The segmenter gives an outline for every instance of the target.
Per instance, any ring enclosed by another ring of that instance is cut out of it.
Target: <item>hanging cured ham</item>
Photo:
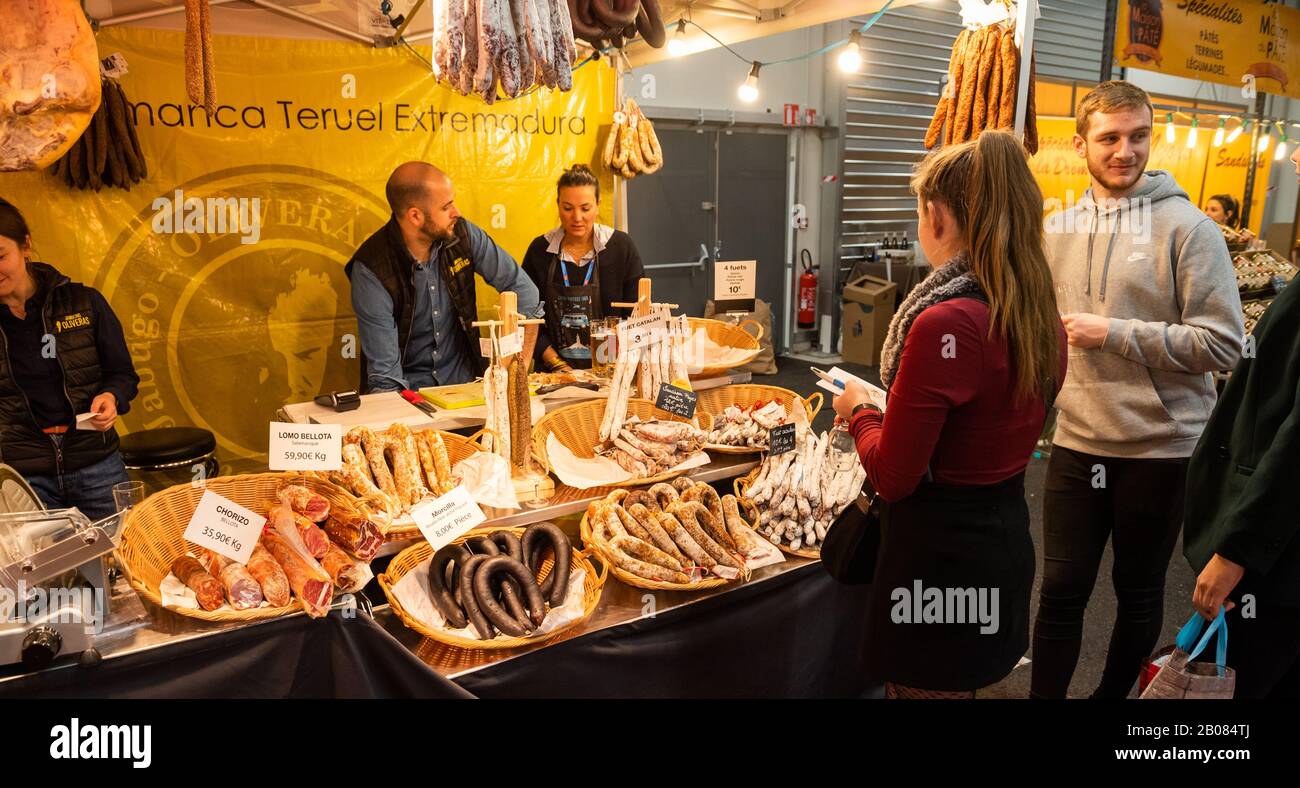
[[[0,3],[0,172],[43,169],[62,157],[88,128],[101,101],[101,83],[96,43],[90,26],[77,0],[5,0]]]

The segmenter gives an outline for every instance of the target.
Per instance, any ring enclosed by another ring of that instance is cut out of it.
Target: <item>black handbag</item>
[[[881,542],[881,524],[875,495],[869,496],[865,491],[839,515],[828,530],[820,550],[821,561],[832,578],[841,583],[851,585],[866,585],[872,582]]]

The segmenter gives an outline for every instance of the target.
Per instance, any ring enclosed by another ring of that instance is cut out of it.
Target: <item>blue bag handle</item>
[[[1176,647],[1189,654],[1189,661],[1193,660],[1203,652],[1211,637],[1218,633],[1216,653],[1216,663],[1219,675],[1225,674],[1228,633],[1226,625],[1226,611],[1222,605],[1218,615],[1198,641],[1198,637],[1204,624],[1204,619],[1196,613],[1180,631],[1176,640]]]

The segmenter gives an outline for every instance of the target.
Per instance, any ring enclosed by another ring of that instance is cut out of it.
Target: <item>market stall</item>
[[[607,53],[634,35],[657,47],[666,39],[656,2],[433,3],[433,45],[420,50],[401,38],[406,21],[387,14],[396,48],[227,36],[213,23],[217,0],[185,1],[185,34],[124,26],[128,13],[93,28],[74,1],[39,0],[47,38],[22,56],[57,58],[55,95],[36,100],[43,123],[7,120],[22,132],[3,161],[5,194],[43,193],[50,199],[23,205],[36,228],[76,223],[78,234],[50,235],[42,250],[100,291],[121,322],[141,393],[121,424],[129,436],[186,424],[204,431],[244,470],[114,497],[118,514],[95,523],[78,514],[44,511],[19,476],[0,526],[0,589],[6,591],[0,693],[17,696],[644,696],[857,695],[867,682],[857,669],[863,594],[831,583],[816,561],[828,524],[857,499],[862,469],[841,431],[819,434],[811,427],[824,395],[753,384],[742,368],[760,352],[761,326],[692,316],[655,295],[649,277],[576,342],[590,345],[591,370],[531,371],[537,317],[523,314],[519,290],[478,286],[461,328],[477,332],[482,372],[469,383],[360,395],[362,363],[344,266],[390,214],[383,181],[395,161],[433,159],[454,178],[463,211],[515,257],[538,228],[548,226],[556,162],[590,162],[606,185],[657,174],[666,163],[650,122],[618,90]],[[34,601],[59,589],[74,595],[79,618],[70,622]],[[591,672],[611,648],[626,658]],[[60,331],[84,326],[73,314],[60,317]]]

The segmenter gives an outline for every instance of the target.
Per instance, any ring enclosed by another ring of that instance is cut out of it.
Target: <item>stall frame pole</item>
[[[1258,150],[1258,142],[1261,131],[1268,133],[1266,129],[1261,129],[1264,112],[1266,94],[1259,92],[1255,96],[1252,142],[1250,153],[1251,157],[1247,168],[1245,190],[1243,195],[1239,225],[1244,228],[1249,226],[1252,199],[1259,159],[1261,155]],[[1265,230],[1261,224],[1261,231]]]
[[[1014,130],[1014,134],[1018,139],[1023,139],[1027,110],[1027,100],[1032,59],[1035,15],[1033,12],[1037,6],[1037,0],[1020,0],[1017,4],[1017,35],[1019,39],[1021,68],[1019,69]]]
[[[1102,46],[1102,56],[1099,76],[1101,82],[1111,81],[1113,72],[1114,48],[1114,42],[1117,26],[1118,6],[1119,0],[1107,0],[1106,12]]]

